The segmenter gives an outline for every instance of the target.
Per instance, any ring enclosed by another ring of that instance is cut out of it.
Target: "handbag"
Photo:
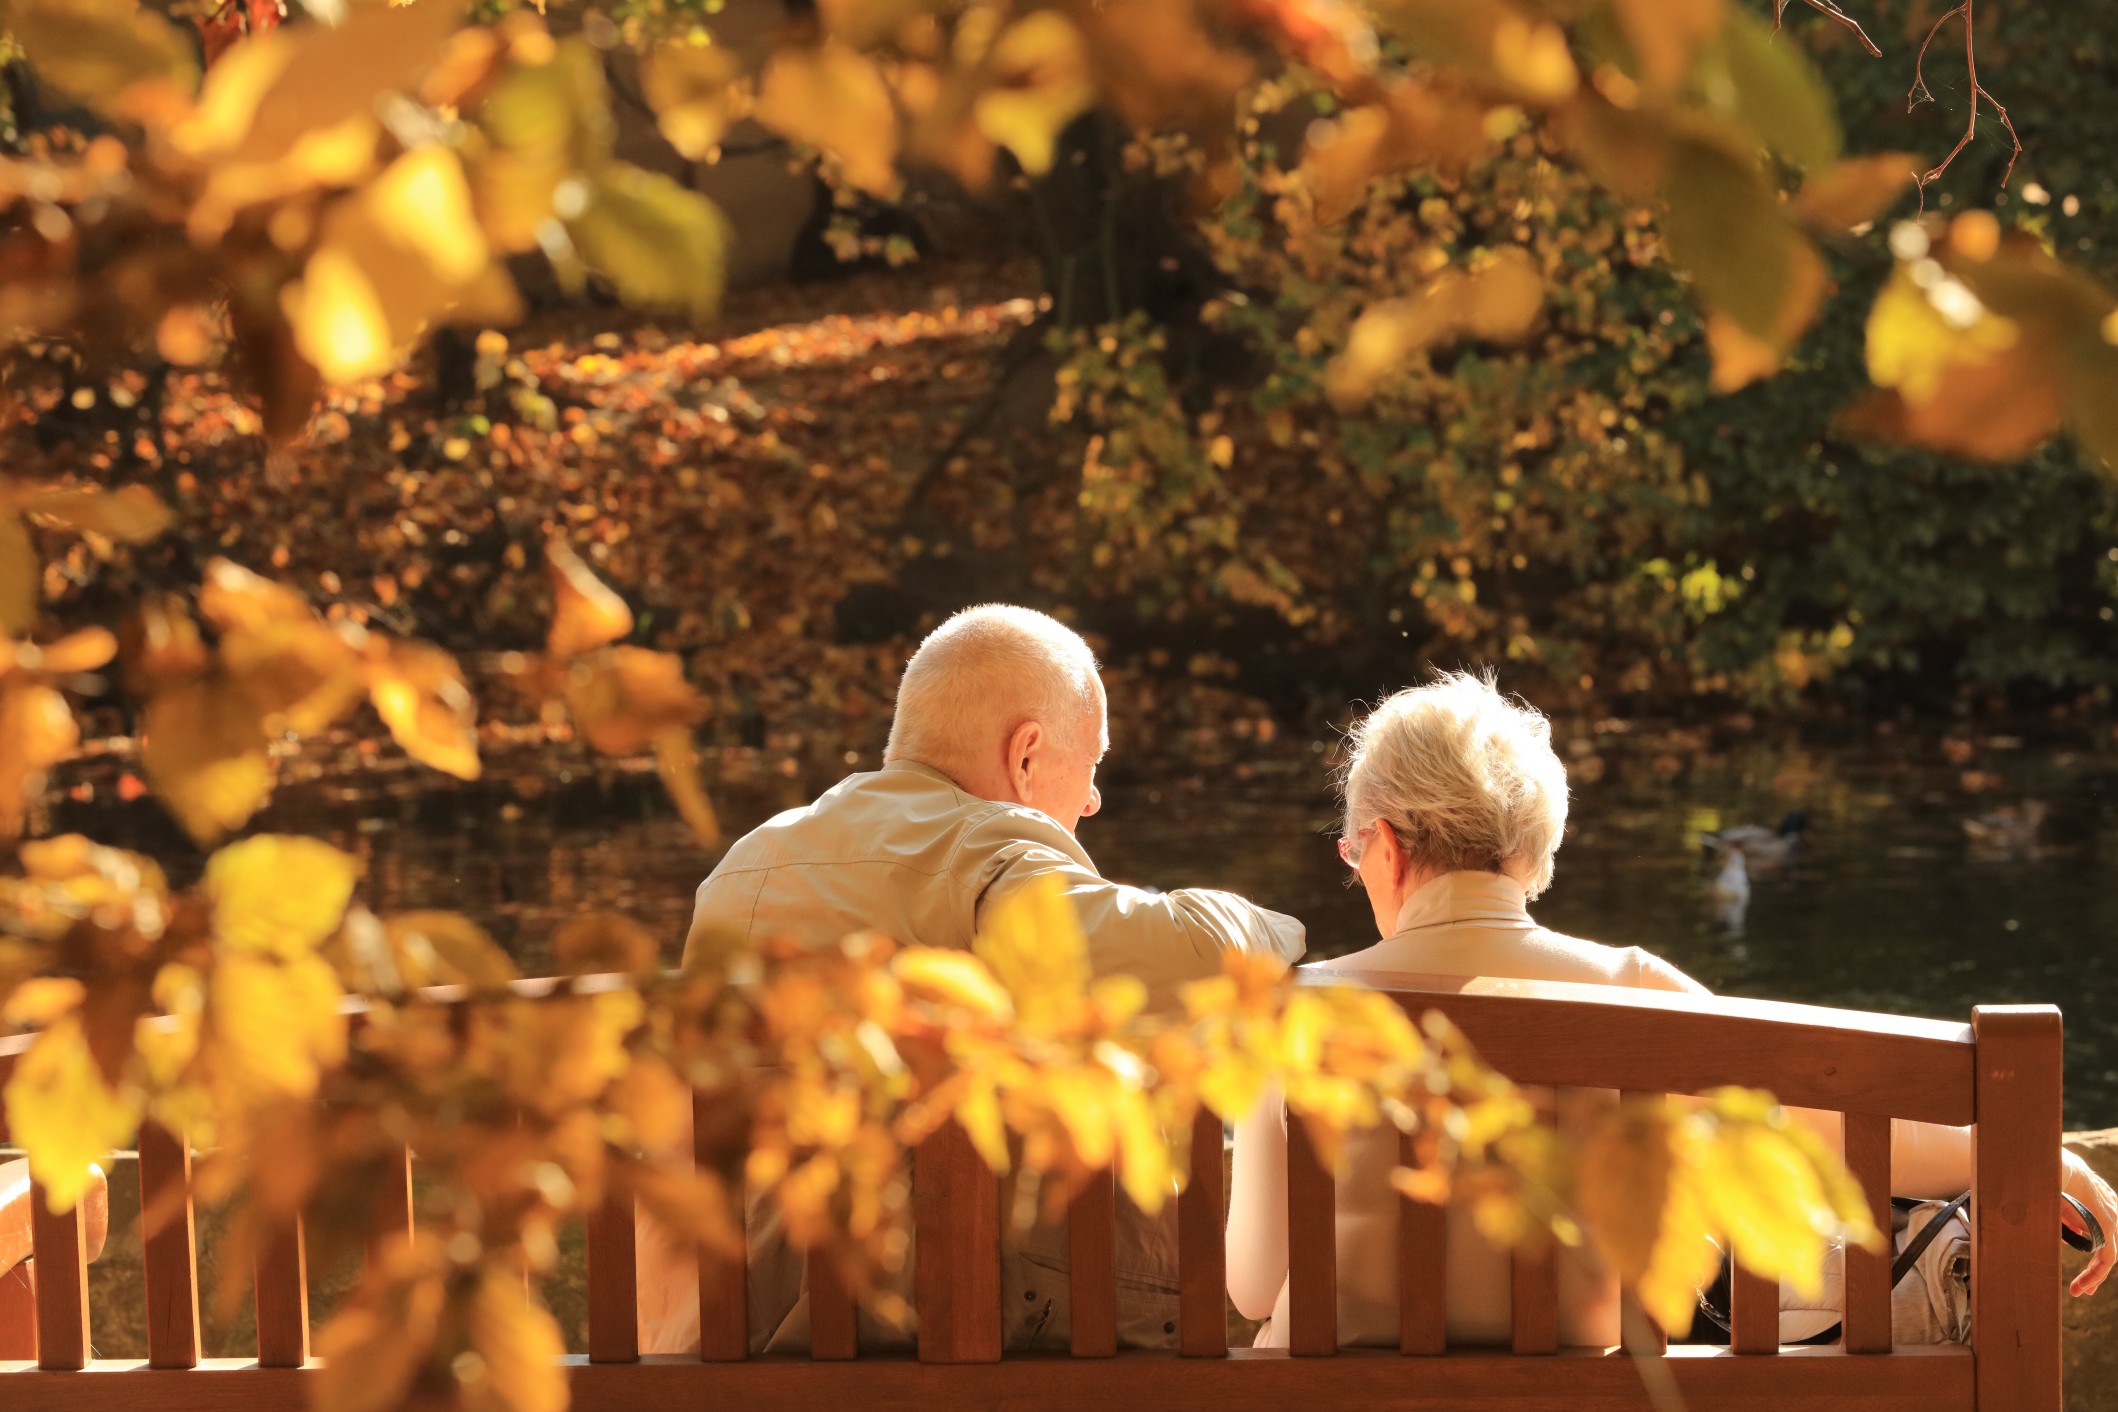
[[[1933,1242],[1962,1214],[1970,1199],[1968,1191],[1939,1206],[1897,1251],[1891,1265],[1891,1287],[1894,1292],[1914,1269]],[[1703,1334],[1695,1327],[1693,1342],[1719,1344],[1727,1342],[1731,1329],[1730,1298],[1733,1264],[1725,1255],[1715,1280],[1699,1293],[1698,1311],[1712,1332]],[[2061,1199],[2074,1209],[2084,1228],[2080,1233],[2062,1223],[2061,1238],[2070,1248],[2093,1254],[2105,1245],[2107,1236],[2096,1216],[2079,1200],[2063,1193]],[[1834,1343],[1840,1338],[1842,1323],[1835,1320],[1823,1329],[1785,1342],[1800,1345]],[[1931,1203],[1909,1198],[1892,1198],[1893,1211],[1905,1217]]]

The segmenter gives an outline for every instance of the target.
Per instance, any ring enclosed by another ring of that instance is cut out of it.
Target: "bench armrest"
[[[32,1256],[32,1202],[34,1198],[26,1158],[0,1164],[0,1275],[4,1275]],[[109,1202],[107,1179],[98,1167],[80,1204],[87,1258],[93,1262],[101,1253],[108,1234]]]

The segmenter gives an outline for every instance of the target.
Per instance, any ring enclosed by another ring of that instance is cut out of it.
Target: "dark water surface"
[[[2067,1117],[2070,1127],[2118,1124],[2118,1038],[2109,1021],[2118,998],[2118,895],[2108,881],[2118,854],[2118,752],[2083,730],[2030,742],[1997,735],[1848,735],[1828,740],[1629,728],[1608,721],[1561,740],[1574,774],[1575,803],[1553,890],[1532,909],[1544,924],[1595,940],[1648,947],[1719,991],[1966,1020],[1974,1002],[2055,1001],[2067,1010]],[[361,856],[368,871],[361,897],[374,909],[458,908],[484,924],[535,973],[554,922],[592,906],[626,911],[680,944],[694,888],[711,864],[666,807],[651,774],[580,765],[494,772],[486,783],[462,787],[430,773],[378,768],[324,773],[284,786],[258,827],[318,833]],[[1321,744],[1202,774],[1108,773],[1103,813],[1083,823],[1082,839],[1109,876],[1165,888],[1190,884],[1230,887],[1309,923],[1313,956],[1333,955],[1371,942],[1374,926],[1334,852],[1326,760]],[[1805,849],[1781,870],[1757,873],[1740,935],[1718,917],[1696,835],[1730,823],[1773,823],[1797,806],[1811,819]],[[166,859],[181,878],[197,861],[150,800],[120,805],[101,787],[90,802],[60,801],[49,826],[82,829]],[[716,789],[727,821],[737,831],[810,796],[802,778],[737,760]],[[2007,851],[1973,848],[1961,820],[2032,799],[2050,808],[2037,845]]]

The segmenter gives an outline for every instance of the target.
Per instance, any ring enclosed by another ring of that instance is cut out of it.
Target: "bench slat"
[[[1633,1292],[1629,1289],[1621,1293],[1621,1337],[1628,1351],[1636,1355],[1665,1355],[1668,1349],[1668,1335],[1647,1312]],[[1627,1090],[1620,1095],[1621,1102],[1632,1103],[1652,1102],[1660,1106],[1666,1101],[1663,1093],[1641,1090]]]
[[[1447,1206],[1400,1195],[1398,1253],[1400,1320],[1400,1352],[1409,1355],[1439,1355],[1446,1350],[1446,1296]],[[1409,1134],[1399,1134],[1399,1164],[1408,1168],[1417,1164],[1414,1140]]]
[[[254,1265],[254,1291],[258,1360],[261,1367],[293,1368],[302,1366],[309,1358],[309,1327],[305,1244],[299,1215],[288,1218],[261,1220]]]
[[[1730,1348],[1738,1354],[1778,1354],[1780,1350],[1779,1282],[1757,1276],[1737,1262],[1732,1266]]]
[[[1332,1172],[1323,1165],[1304,1122],[1291,1113],[1286,1117],[1288,1162],[1287,1183],[1290,1329],[1288,1346],[1295,1355],[1322,1356],[1337,1353],[1337,1332],[1335,1183]]]
[[[38,1366],[48,1370],[70,1370],[85,1367],[90,1346],[86,1239],[80,1206],[60,1215],[50,1212],[42,1185],[31,1184],[32,1242],[36,1291]]]
[[[747,1262],[742,1258],[730,1259],[702,1246],[698,1261],[701,1358],[706,1361],[739,1361],[749,1357]],[[693,1099],[693,1128],[694,1160],[702,1170],[718,1170],[727,1187],[738,1234],[745,1230],[746,1200],[740,1163],[726,1161],[718,1148],[710,1099],[695,1092]]]
[[[37,1352],[35,1259],[23,1259],[0,1275],[0,1361],[35,1360]],[[12,1384],[0,1383],[1,1388]]]
[[[1871,1219],[1884,1237],[1881,1247],[1873,1252],[1850,1245],[1844,1251],[1845,1306],[1842,1335],[1848,1353],[1887,1354],[1892,1346],[1891,1285],[1891,1120],[1873,1115],[1844,1114],[1843,1119],[1843,1146],[1846,1165],[1867,1196]]]
[[[630,1193],[608,1190],[601,1205],[586,1218],[588,1320],[589,1358],[595,1362],[627,1363],[639,1359],[636,1205]]]
[[[1219,1357],[1228,1353],[1226,1311],[1224,1126],[1218,1116],[1202,1107],[1193,1120],[1188,1183],[1179,1197],[1179,1351],[1191,1357]]]
[[[1001,1356],[999,1232],[999,1194],[996,1176],[960,1126],[951,1120],[919,1144],[913,1155],[914,1241],[918,1355],[926,1363],[991,1362]]]
[[[1977,1048],[1977,1126],[1974,1142],[1971,1320],[1979,1406],[2030,1412],[2057,1412],[2061,1402],[2059,1218],[2062,1034],[2060,1013],[2051,1006],[1984,1006],[1973,1009]]]
[[[1518,1083],[1695,1093],[1730,1084],[1767,1088],[1785,1104],[1961,1125],[1972,1121],[1971,1036],[1963,1025],[1762,1001],[1556,983],[1334,970],[1313,966],[1298,973],[1301,984],[1349,984],[1392,993],[1411,1014],[1442,1010],[1464,1031],[1489,1065]]]
[[[385,1163],[377,1188],[375,1210],[364,1243],[364,1263],[371,1272],[376,1268],[387,1245],[396,1238],[411,1233],[413,1223],[411,1172],[411,1153],[408,1147],[399,1147]]]
[[[1068,1211],[1070,1350],[1073,1357],[1110,1357],[1116,1353],[1116,1236],[1115,1177],[1108,1168],[1091,1175],[1083,1188],[1070,1201]]]
[[[858,1357],[858,1327],[856,1302],[828,1251],[818,1247],[807,1255],[807,1278],[809,1302],[811,1358],[818,1360],[849,1360]]]
[[[168,1212],[160,1225],[144,1239],[144,1276],[149,1364],[154,1367],[178,1369],[196,1366],[201,1352],[197,1281],[194,1203],[191,1192],[191,1155],[186,1141],[152,1121],[142,1123],[137,1142],[143,1225],[149,1213]]]
[[[1558,1258],[1556,1242],[1549,1237],[1516,1246],[1511,1253],[1511,1350],[1518,1355],[1556,1354],[1559,1346],[1558,1313]],[[1548,1127],[1556,1123],[1556,1094],[1549,1088],[1530,1088],[1524,1093],[1537,1110],[1540,1120]]]

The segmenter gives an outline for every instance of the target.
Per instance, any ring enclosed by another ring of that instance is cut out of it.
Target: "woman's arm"
[[[1287,1146],[1283,1098],[1276,1088],[1268,1088],[1256,1109],[1236,1125],[1229,1209],[1225,1237],[1226,1279],[1231,1300],[1246,1319],[1264,1319],[1271,1316],[1288,1270],[1286,1166]]]

